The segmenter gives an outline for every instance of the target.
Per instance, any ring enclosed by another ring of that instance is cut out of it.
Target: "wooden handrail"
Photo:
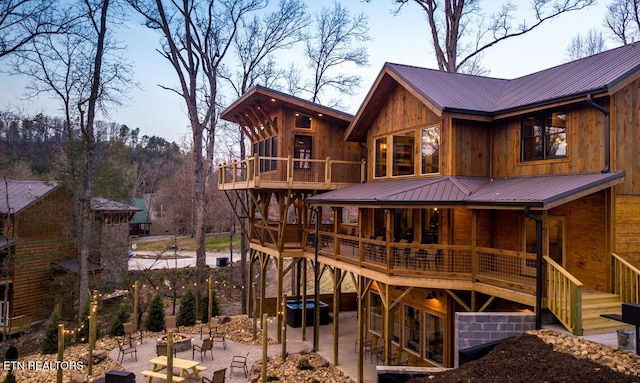
[[[582,335],[582,288],[583,284],[560,265],[547,256],[543,257],[547,264],[547,276],[548,280],[547,291],[547,307],[565,327],[575,335]]]
[[[612,253],[613,288],[613,292],[620,297],[621,302],[640,303],[640,293],[638,290],[640,287],[640,270],[636,267],[620,257],[619,255]]]

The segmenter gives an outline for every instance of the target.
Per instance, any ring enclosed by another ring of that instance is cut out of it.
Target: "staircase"
[[[583,291],[582,298],[582,323],[583,335],[588,335],[615,332],[617,329],[630,327],[621,322],[604,318],[599,315],[604,314],[621,314],[622,305],[619,296],[614,294],[592,291]]]

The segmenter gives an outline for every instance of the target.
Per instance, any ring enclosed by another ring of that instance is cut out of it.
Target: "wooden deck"
[[[363,182],[366,170],[364,162],[335,160],[330,158],[322,159],[298,159],[290,156],[286,158],[278,157],[262,157],[257,156],[221,165],[218,169],[218,188],[222,190],[243,189],[285,189],[292,188],[298,190],[333,190],[348,185]]]

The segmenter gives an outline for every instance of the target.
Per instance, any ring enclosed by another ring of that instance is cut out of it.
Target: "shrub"
[[[159,293],[154,296],[149,305],[145,324],[147,331],[159,332],[164,330],[165,326],[165,315],[163,303],[163,296]]]
[[[200,299],[200,318],[203,323],[207,323],[210,319],[208,315],[208,291],[205,291],[205,293]],[[212,312],[214,317],[219,316],[220,314],[220,309],[218,300],[216,295],[216,291],[214,288],[213,293],[213,303]]]
[[[5,354],[5,360],[8,361],[17,361],[18,359],[18,350],[16,346],[12,344],[8,347],[8,348]]]
[[[299,359],[297,367],[300,370],[312,370],[313,368],[309,362],[309,359],[307,358],[302,358],[300,359]]]
[[[183,296],[181,299],[180,304],[177,320],[177,326],[194,326],[196,319],[196,303],[195,294],[189,289]]]
[[[3,381],[3,383],[16,383],[16,379],[13,373],[13,369],[9,369],[8,373]]]
[[[58,349],[58,325],[62,323],[62,318],[60,310],[57,306],[52,312],[50,317],[48,321],[46,329],[41,339],[41,354],[50,354],[57,353]]]
[[[125,304],[120,306],[115,316],[112,321],[108,332],[110,336],[124,336],[124,330],[123,323],[128,322],[131,316],[130,309],[128,305]]]
[[[81,318],[79,318],[79,324],[75,332],[75,341],[79,343],[88,343],[89,339],[89,335],[90,319],[89,317],[90,313],[91,302],[87,301],[85,306],[82,312]]]

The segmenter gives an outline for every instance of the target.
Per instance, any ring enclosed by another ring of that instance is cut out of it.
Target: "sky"
[[[162,58],[155,50],[159,45],[159,37],[145,27],[131,23],[121,38],[127,48],[127,56],[134,66],[134,78],[140,86],[128,94],[129,100],[127,105],[111,112],[108,120],[127,125],[131,129],[140,128],[140,135],[157,136],[180,143],[191,135],[183,99],[174,93],[160,88],[158,84],[175,86],[175,73],[166,59]],[[362,78],[362,87],[355,96],[343,96],[344,112],[355,114],[366,96],[385,62],[389,62],[437,69],[437,63],[433,54],[427,21],[416,5],[408,3],[396,17],[391,12],[393,8],[392,0],[371,0],[368,4],[358,0],[339,0],[355,14],[363,13],[368,16],[370,40],[367,44],[369,55],[369,67],[357,69]],[[571,40],[578,33],[584,34],[591,28],[601,28],[608,1],[600,0],[596,5],[584,10],[565,14],[544,23],[536,29],[522,36],[505,40],[486,50],[481,64],[489,70],[488,76],[510,79],[562,64],[567,61],[565,51]],[[30,114],[42,112],[49,115],[61,115],[57,102],[44,98],[24,100],[26,79],[0,72],[0,110],[21,111]],[[332,5],[333,0],[305,0],[311,12],[315,12]],[[294,49],[278,53],[283,66],[300,58]],[[481,2],[484,12],[489,13],[503,1],[485,0]],[[527,14],[529,1],[515,1],[519,8],[519,15]],[[621,45],[611,39],[607,41],[607,49]]]

